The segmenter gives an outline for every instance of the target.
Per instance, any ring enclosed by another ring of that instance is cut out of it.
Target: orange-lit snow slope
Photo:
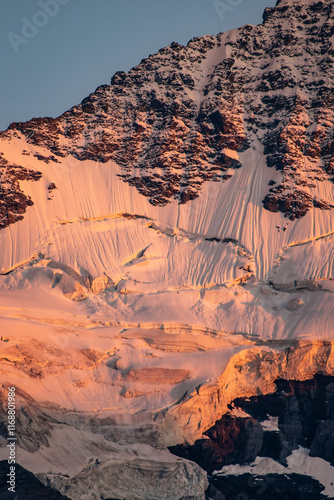
[[[182,205],[173,202],[163,207],[154,207],[137,190],[119,179],[117,166],[110,162],[103,164],[89,160],[80,162],[70,156],[57,165],[44,164],[32,156],[23,157],[26,168],[41,171],[43,175],[39,181],[22,181],[21,187],[34,201],[34,205],[28,208],[22,220],[0,230],[1,260],[1,292],[12,298],[14,307],[21,307],[16,291],[36,297],[36,305],[45,291],[56,296],[68,278],[68,293],[77,286],[83,286],[82,298],[87,297],[78,307],[106,320],[122,324],[131,323],[181,324],[257,336],[265,339],[306,338],[332,338],[334,324],[332,291],[334,226],[332,212],[313,209],[297,221],[287,221],[281,213],[271,213],[260,206],[271,174],[259,151],[250,150],[240,154],[245,156],[243,168],[236,171],[227,184],[206,183],[199,198]],[[21,164],[20,148],[28,146],[19,139],[3,144],[2,149],[11,162]],[[287,302],[299,297],[304,305],[294,311],[287,310]],[[327,191],[328,197],[333,195],[332,185],[319,184],[318,189]],[[100,278],[101,293],[93,294],[92,283]],[[295,291],[295,281],[305,281],[304,289]],[[52,181],[57,187],[50,196],[47,187]],[[53,281],[55,275],[64,276],[57,285]],[[108,276],[112,285],[103,291]],[[285,231],[276,228],[287,227]]]
[[[267,9],[261,25],[192,40],[186,48],[173,43],[126,74],[115,74],[111,86],[102,86],[88,98],[57,119],[41,119],[12,125],[0,137],[2,188],[0,199],[0,362],[3,387],[16,385],[20,402],[36,426],[29,435],[24,415],[18,415],[21,463],[34,472],[76,475],[99,448],[101,461],[122,460],[126,463],[138,455],[142,461],[170,463],[170,455],[148,447],[195,441],[221,415],[234,397],[270,392],[276,377],[305,379],[319,372],[333,375],[334,303],[333,267],[334,263],[333,115],[330,94],[333,78],[331,39],[333,1],[314,8],[315,3],[284,0],[274,9]],[[190,471],[199,490],[206,484],[198,469]],[[61,433],[66,433],[66,461],[58,444]],[[128,483],[129,495],[116,488],[116,498],[135,498]],[[62,479],[56,479],[53,487],[64,493]],[[5,441],[1,438],[0,458],[6,458]],[[178,459],[175,469],[190,466]],[[138,452],[134,442],[146,443]],[[310,26],[320,28],[316,37]]]

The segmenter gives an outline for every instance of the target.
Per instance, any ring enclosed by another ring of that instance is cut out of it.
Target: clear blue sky
[[[261,22],[264,8],[275,5],[277,0],[0,0],[0,130],[5,130],[12,121],[25,121],[38,116],[57,116],[72,106],[78,103],[98,86],[109,82],[112,75],[119,70],[127,71],[142,59],[174,41],[185,45],[192,37],[221,32],[246,24],[257,24]],[[215,9],[214,1],[221,7],[220,17]]]

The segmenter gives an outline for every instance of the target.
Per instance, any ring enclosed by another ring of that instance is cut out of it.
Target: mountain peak
[[[229,405],[235,398],[275,392],[274,380],[307,380],[309,391],[316,394],[308,382],[314,374],[333,375],[334,207],[334,24],[331,3],[283,3],[265,11],[264,23],[191,40],[186,47],[175,43],[148,57],[128,72],[115,73],[110,85],[102,85],[80,103],[57,118],[41,118],[14,124],[0,134],[0,303],[2,400],[9,402],[7,388],[15,385],[19,461],[69,498],[205,498],[206,476],[188,462],[174,463],[162,447],[203,439],[203,434],[230,407],[233,423],[212,432],[212,443],[227,435],[224,453],[205,446],[205,457],[216,456],[218,470],[235,440],[252,452],[273,448],[272,458],[281,460],[280,470],[286,474],[286,455],[296,442],[306,443],[306,434],[300,430],[301,414],[294,412],[292,428],[288,417],[301,402],[312,417],[307,426],[315,437],[308,449],[332,453],[333,445],[327,446],[331,428],[305,399],[292,399],[285,419],[275,411],[283,430],[278,436],[275,422],[244,421],[239,405]],[[319,405],[330,394],[323,384],[314,400]],[[269,402],[261,404],[260,414],[265,419]],[[3,438],[2,455],[7,464],[8,449]],[[293,478],[292,494],[306,491],[305,484],[298,492]],[[8,415],[4,411],[0,419],[3,431]],[[265,498],[274,497],[267,488]]]
[[[9,126],[24,135],[29,143],[49,148],[52,154],[62,158],[71,155],[80,160],[90,160],[102,162],[114,161],[121,167],[120,178],[148,198],[151,204],[163,206],[173,201],[184,204],[200,196],[206,182],[230,183],[235,171],[243,166],[239,155],[261,143],[268,166],[279,172],[280,176],[275,175],[262,201],[266,210],[283,213],[290,221],[301,217],[314,207],[327,211],[333,206],[329,198],[315,193],[315,181],[331,181],[333,177],[330,143],[331,139],[323,125],[325,110],[330,104],[333,74],[332,16],[324,23],[320,6],[332,7],[333,3],[315,2],[308,0],[307,4],[318,8],[307,9],[301,17],[297,11],[292,15],[279,8],[266,9],[264,25],[243,27],[225,34],[194,38],[185,47],[175,42],[145,59],[127,73],[117,72],[109,85],[102,86],[76,106],[56,119],[40,119]],[[305,6],[305,0],[281,0],[277,6]]]
[[[299,5],[297,6],[307,7],[308,5],[313,4],[326,5],[326,2],[323,0],[277,0],[276,6],[290,6]]]

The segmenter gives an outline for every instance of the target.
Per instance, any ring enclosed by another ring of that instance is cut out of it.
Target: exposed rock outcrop
[[[23,219],[23,215],[26,211],[28,206],[32,206],[34,204],[30,196],[24,194],[20,187],[19,181],[37,181],[42,177],[42,173],[38,171],[30,170],[24,167],[14,164],[10,164],[0,153],[0,180],[1,184],[0,189],[0,230],[18,221]]]
[[[215,422],[214,426],[204,432],[203,438],[197,441],[193,446],[181,445],[169,448],[171,452],[177,455],[194,461],[207,471],[217,470],[226,465],[252,463],[257,456],[273,458],[286,466],[286,458],[294,450],[300,446],[310,450],[310,456],[323,458],[334,466],[334,441],[332,432],[334,421],[334,377],[317,375],[312,379],[303,381],[293,380],[287,381],[279,379],[275,381],[276,391],[270,394],[235,399],[230,407],[231,411]],[[277,420],[276,428],[270,419]]]
[[[301,298],[296,298],[290,300],[287,305],[287,309],[290,311],[294,311],[298,309],[304,305],[304,303]]]
[[[38,479],[72,499],[84,498],[91,500],[98,498],[154,498],[169,499],[168,492],[175,498],[192,498],[203,499],[207,483],[206,476],[198,466],[190,462],[160,456],[163,447],[186,442],[193,443],[204,435],[206,439],[195,444],[196,454],[191,456],[203,467],[212,468],[228,463],[251,462],[255,457],[271,450],[271,455],[283,462],[288,454],[299,444],[311,446],[311,454],[333,461],[333,449],[331,437],[332,401],[332,382],[327,378],[316,378],[314,382],[299,383],[294,381],[311,379],[317,373],[334,376],[334,364],[332,342],[295,342],[289,348],[283,340],[275,346],[253,347],[233,356],[222,374],[216,381],[196,388],[195,392],[159,412],[142,411],[127,416],[80,412],[74,412],[49,403],[36,402],[27,394],[17,390],[17,404],[20,410],[17,414],[18,446],[25,450],[20,456],[25,457],[22,466],[32,459],[30,454],[43,452],[44,460],[57,469],[51,474],[39,474]],[[279,428],[282,434],[281,439],[263,427],[264,413],[272,414],[275,407],[272,402],[277,395],[263,396],[274,392],[278,383],[279,389]],[[66,456],[74,468],[68,477],[59,472],[60,463],[53,465],[54,457],[59,453],[57,437],[60,431],[66,438]],[[247,418],[224,414],[231,409],[230,404],[237,396],[251,399],[234,402],[250,414]],[[84,352],[88,370],[105,359],[102,353]],[[172,369],[160,373],[159,383],[169,383],[168,376],[173,375],[173,385],[184,380],[185,374],[181,372],[176,380]],[[155,375],[155,370],[148,374],[147,369],[127,372],[132,381],[145,374],[140,380],[148,384],[147,375]],[[2,425],[2,436],[7,436],[5,410]],[[137,455],[134,437],[137,443],[142,443],[142,454]],[[77,472],[84,455],[87,461],[86,467]],[[51,355],[61,359],[59,353],[46,352],[49,359]],[[278,378],[290,379],[289,384],[277,382]],[[2,390],[2,399],[5,406],[6,392]],[[155,478],[160,478],[157,490]],[[77,457],[77,446],[81,453]],[[85,365],[81,362],[81,371]]]
[[[253,395],[272,393],[275,389],[275,381],[279,378],[291,380],[306,380],[318,374],[334,376],[334,354],[332,342],[319,342],[295,341],[292,346],[282,350],[256,347],[243,351],[231,358],[224,372],[216,381],[198,388],[196,392],[191,394],[187,400],[176,407],[170,409],[166,417],[166,426],[171,429],[167,434],[167,445],[171,446],[185,441],[192,444],[207,429],[228,410],[228,405],[237,397],[249,397]]]
[[[247,495],[255,499],[272,498],[301,499],[326,499],[328,495],[323,494],[324,487],[317,480],[316,460],[313,468],[303,475],[293,473],[289,468],[291,453],[295,450],[309,450],[309,457],[319,457],[334,465],[333,423],[334,419],[334,377],[326,377],[317,375],[312,379],[301,382],[294,380],[275,380],[276,391],[271,394],[236,399],[230,407],[231,411],[216,422],[214,426],[205,432],[203,438],[197,441],[193,446],[181,445],[169,448],[176,455],[196,462],[209,473],[210,486],[207,492],[208,498],[220,500],[219,494],[237,499],[239,495]],[[274,473],[268,461],[266,474],[265,459],[259,457],[266,457],[282,463],[281,473]],[[231,464],[249,464],[254,473],[238,474],[238,467],[225,467]],[[261,464],[261,459],[264,465],[259,467],[260,475],[256,470],[255,463]],[[223,470],[217,475],[211,473],[216,470]],[[302,454],[298,463],[304,463]]]

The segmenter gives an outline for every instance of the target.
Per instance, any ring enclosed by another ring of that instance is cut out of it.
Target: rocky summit
[[[49,498],[150,500],[233,499],[245,494],[260,498],[334,498],[333,477],[332,409],[334,318],[334,151],[333,70],[334,0],[278,0],[276,7],[265,9],[261,24],[192,39],[185,47],[173,42],[126,73],[119,72],[80,103],[56,118],[36,118],[24,123],[13,123],[0,134],[0,367],[2,375],[0,426],[0,456],[2,470],[7,469],[7,387],[15,387],[18,471],[17,498],[30,498],[29,488]]]
[[[213,181],[222,183],[230,179],[235,169],[245,167],[245,163],[237,160],[238,154],[253,148],[265,156],[267,166],[281,173],[271,183],[263,202],[265,208],[273,212],[281,211],[290,220],[304,216],[312,206],[326,211],[332,208],[331,200],[316,194],[317,181],[334,181],[333,140],[333,4],[329,1],[281,2],[275,7],[264,10],[263,24],[257,26],[247,25],[237,30],[193,39],[184,47],[175,43],[148,57],[128,73],[118,72],[112,77],[110,85],[103,85],[78,105],[57,118],[34,119],[25,123],[13,123],[2,137],[11,138],[17,132],[30,144],[46,148],[51,153],[48,157],[40,156],[41,161],[53,161],[71,155],[80,160],[91,160],[105,163],[112,160],[122,167],[120,177],[149,199],[152,204],[164,205],[173,200],[184,203],[199,196],[204,182]]]

